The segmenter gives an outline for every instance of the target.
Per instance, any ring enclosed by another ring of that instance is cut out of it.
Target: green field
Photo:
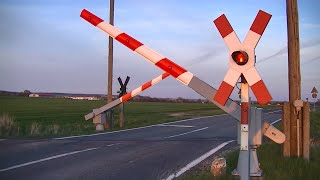
[[[0,136],[5,137],[13,137],[17,136],[21,137],[32,136],[39,137],[59,136],[95,133],[95,127],[91,121],[85,121],[83,116],[95,108],[100,107],[107,102],[103,100],[97,101],[75,100],[59,98],[35,98],[12,96],[0,96],[0,118],[2,119],[0,122]],[[126,102],[125,107],[124,128],[131,128],[166,122],[189,118],[224,113],[213,104],[189,103],[137,102]],[[118,121],[119,117],[119,111],[117,107],[115,111],[113,131],[119,129]],[[3,122],[3,119],[9,119],[14,123]]]

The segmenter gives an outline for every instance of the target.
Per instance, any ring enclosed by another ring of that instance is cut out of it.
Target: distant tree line
[[[183,103],[209,103],[209,101],[205,99],[186,99],[181,97],[175,98],[162,98],[146,96],[138,96],[140,95],[133,97],[131,101],[138,102],[166,102]]]
[[[32,95],[32,92],[28,90],[25,90],[21,92],[16,92],[4,91],[0,90],[0,95],[3,96],[26,96],[26,97],[30,95],[31,93]]]

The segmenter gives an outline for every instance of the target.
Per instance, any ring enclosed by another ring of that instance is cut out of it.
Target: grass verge
[[[14,120],[14,118],[7,113],[2,113],[4,114],[0,114],[0,135],[8,136],[18,134],[19,132],[19,128],[17,124]]]
[[[309,179],[307,180],[319,179],[320,175],[320,135],[320,111],[310,112],[310,130],[311,138],[316,142],[312,144],[310,150],[310,159],[311,160],[307,161],[302,158],[287,158],[282,156],[282,152],[281,145],[276,144],[270,141],[265,143],[257,149],[257,153],[261,169],[262,169],[264,173],[263,177],[265,180],[284,179]],[[192,173],[188,173],[184,176],[177,178],[184,180],[203,180],[220,179],[224,180],[229,179],[233,179],[231,172],[236,168],[238,159],[239,150],[235,150],[225,155],[227,166],[226,175],[221,177],[212,177],[209,166],[199,171],[193,171]]]

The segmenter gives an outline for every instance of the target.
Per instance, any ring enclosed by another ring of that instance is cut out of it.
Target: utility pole
[[[288,56],[288,62],[289,84],[289,92],[290,114],[290,140],[291,138],[290,147],[290,154],[294,156],[298,156],[297,147],[298,136],[297,131],[297,116],[295,111],[295,107],[293,105],[295,100],[301,100],[301,86],[300,63],[300,56],[299,37],[298,14],[297,0],[286,0],[287,6],[287,22]]]
[[[113,38],[109,36],[108,53],[108,86],[107,97],[107,101],[108,103],[112,102],[112,89],[113,71]],[[110,11],[109,18],[109,23],[112,25],[114,25],[114,0],[110,0],[110,8],[109,13]],[[106,129],[111,127],[111,119],[106,119],[105,126]],[[112,117],[112,114],[110,114],[110,117]],[[109,112],[112,113],[112,111]],[[108,117],[107,115],[106,117]]]
[[[301,85],[300,62],[300,57],[299,34],[299,28],[298,9],[297,0],[286,0],[287,22],[288,53],[288,65],[289,87],[289,103],[284,103],[283,120],[284,129],[286,136],[286,141],[283,150],[284,156],[292,156],[299,157],[303,155],[306,159],[309,159],[309,117],[308,119],[309,110],[306,110],[306,107],[309,107],[308,103],[304,103],[301,99]]]
[[[299,34],[298,13],[297,0],[287,0],[287,20],[288,42],[288,59],[289,81],[289,100],[290,102],[298,99],[301,99],[301,85],[300,64],[300,55],[299,38]]]

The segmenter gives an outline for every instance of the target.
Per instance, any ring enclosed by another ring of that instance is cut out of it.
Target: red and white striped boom
[[[167,72],[174,77],[182,82],[187,85],[190,81],[193,75],[189,72],[180,66],[163,56],[155,52],[137,40],[133,38],[127,34],[123,32],[111,25],[107,23],[98,17],[86,10],[82,10],[81,17],[88,21],[88,22],[104,31],[121,43],[144,57],[157,66]]]
[[[215,95],[217,90],[195,76],[190,72],[185,69],[167,58],[159,54],[137,40],[111,25],[107,23],[100,18],[96,16],[88,11],[84,9],[81,13],[81,17],[86,20],[93,25],[97,27],[107,33],[121,43],[137,53],[144,57],[150,62],[163,70],[171,75],[179,81],[185,85],[191,88],[201,95],[215,104],[220,108],[235,118],[240,122],[240,106],[235,102],[228,98],[226,104],[222,105],[216,102],[213,98]]]
[[[121,97],[120,96],[120,101],[123,102],[125,102],[138,94],[148,88],[159,82],[164,79],[170,75],[170,74],[166,72],[161,75],[146,83],[130,92]]]
[[[127,101],[135,96],[139,94],[143,91],[156,84],[166,78],[170,75],[170,74],[166,72],[161,75],[157,77],[137,88],[128,93],[121,97],[97,109],[94,109],[93,112],[86,115],[85,114],[85,119],[88,120],[110,109],[118,105]]]

